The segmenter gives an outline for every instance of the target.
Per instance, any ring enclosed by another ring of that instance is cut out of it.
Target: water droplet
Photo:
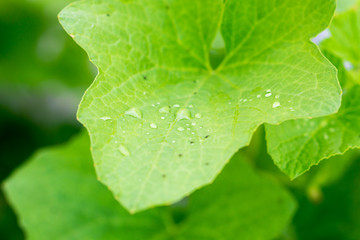
[[[176,114],[176,120],[181,120],[185,119],[190,120],[191,115],[189,110],[187,109],[180,109]]]
[[[130,154],[129,150],[123,145],[120,145],[119,147],[119,151],[125,156],[129,156]]]
[[[295,111],[293,108],[293,107],[288,108],[291,110],[289,111]]]
[[[179,104],[175,104],[174,103],[173,107],[177,108],[181,106]]]
[[[107,120],[111,120],[113,118],[109,117],[103,116],[105,117],[101,117],[100,119],[106,121]]]
[[[74,38],[75,37],[74,34],[70,34],[71,38]]]
[[[194,122],[190,125],[195,126],[197,124]]]
[[[271,89],[269,89],[265,91],[269,93],[270,91],[271,93]]]
[[[174,140],[172,140],[172,143],[176,143],[176,141]]]
[[[324,139],[327,140],[329,139],[329,137],[325,132],[324,137]]]
[[[155,107],[155,104],[150,105],[153,107]]]
[[[162,120],[166,119],[164,118],[166,117],[161,117]]]
[[[243,99],[243,102],[247,102],[248,100],[247,99]]]
[[[261,95],[257,95],[257,98],[261,98]]]
[[[127,115],[129,115],[136,118],[140,119],[142,118],[142,114],[140,110],[136,108],[131,108],[124,113]]]
[[[265,97],[269,97],[273,95],[272,94],[271,92],[266,94],[265,93]]]
[[[203,116],[199,113],[198,113],[194,115],[196,116],[195,117],[199,119]]]
[[[276,108],[281,106],[280,102],[277,101],[273,103],[272,108]]]
[[[330,130],[329,128],[330,132],[335,132],[336,131],[335,128],[330,128]]]
[[[169,106],[165,106],[159,109],[159,113],[169,113],[170,111],[170,107]]]
[[[143,95],[146,95],[147,93],[148,92],[143,92]]]
[[[230,105],[233,103],[229,102],[227,103]]]
[[[279,99],[280,95],[276,95],[275,98],[278,99]]]
[[[193,105],[189,105],[189,108],[193,108]]]
[[[151,123],[150,126],[151,128],[156,129],[157,127],[158,126],[154,123]]]
[[[180,127],[176,130],[180,131],[184,131],[185,129],[182,127]]]

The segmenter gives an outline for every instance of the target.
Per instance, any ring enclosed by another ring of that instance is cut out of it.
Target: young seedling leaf
[[[327,27],[335,8],[335,0],[280,1],[192,0],[145,0],[117,1],[85,0],[72,4],[60,13],[59,19],[66,31],[88,52],[90,58],[99,69],[99,74],[83,98],[78,113],[79,120],[84,124],[90,133],[96,170],[102,182],[108,186],[120,202],[133,213],[156,205],[171,203],[212,181],[236,151],[248,144],[254,131],[262,122],[277,123],[290,119],[321,116],[336,112],[340,104],[340,90],[336,75],[336,70],[323,56],[309,39]],[[223,52],[212,56],[212,42],[220,34],[225,45]]]
[[[261,239],[272,239],[281,233],[288,223],[295,209],[295,204],[292,197],[277,184],[256,174],[248,165],[240,155],[236,156],[215,182],[211,185],[194,193],[188,200],[174,206],[158,208],[131,215],[114,199],[110,192],[102,184],[97,181],[91,162],[88,135],[84,133],[68,144],[43,150],[39,152],[5,182],[5,191],[8,198],[13,205],[27,234],[29,240],[67,239],[78,240],[96,240],[100,239],[113,240],[125,240],[144,239],[153,240],[166,239],[183,240],[188,239],[225,240],[242,239],[246,240]],[[176,212],[182,212],[183,218],[179,223],[175,221]]]

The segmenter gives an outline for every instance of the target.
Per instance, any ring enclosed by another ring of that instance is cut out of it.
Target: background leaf
[[[259,176],[250,168],[241,156],[237,155],[223,172],[213,185],[197,191],[188,199],[174,206],[158,208],[131,215],[115,201],[108,190],[96,180],[91,163],[88,138],[86,134],[82,134],[67,145],[50,148],[39,152],[24,166],[15,173],[5,184],[6,193],[21,218],[21,224],[25,229],[30,240],[55,239],[132,239],[224,239],[224,240],[237,238],[246,239],[271,239],[279,234],[289,221],[295,209],[295,204],[291,196],[278,185],[267,179]],[[183,218],[176,218],[176,213],[182,212]]]

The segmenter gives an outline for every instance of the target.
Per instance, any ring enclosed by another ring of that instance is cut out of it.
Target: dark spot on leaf
[[[198,93],[196,92],[192,93],[195,95]]]
[[[143,77],[144,80],[147,80],[147,76],[145,74]]]
[[[180,154],[177,156],[181,157],[184,155]]]
[[[204,137],[206,139],[210,137],[211,136],[207,135]]]
[[[165,9],[169,10],[168,9],[171,7],[169,5],[165,5]]]
[[[109,17],[111,15],[108,13],[105,15]]]
[[[198,81],[194,80],[193,83],[196,83]]]
[[[190,141],[191,146],[193,144],[195,143],[192,141]]]
[[[206,162],[205,164],[206,166],[210,165],[209,162]]]
[[[166,178],[166,174],[163,174],[162,177],[165,178]]]

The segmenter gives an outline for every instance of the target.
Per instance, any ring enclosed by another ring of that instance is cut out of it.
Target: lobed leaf
[[[360,147],[360,93],[359,78],[356,78],[355,69],[348,72],[343,68],[344,61],[351,61],[356,67],[360,63],[357,54],[360,50],[359,46],[356,44],[358,31],[353,27],[357,26],[354,9],[352,9],[347,12],[336,16],[330,28],[331,32],[333,36],[325,41],[323,48],[330,53],[330,57],[339,69],[339,73],[340,81],[344,89],[342,105],[338,113],[325,117],[320,118],[286,121],[278,126],[272,125],[266,125],[266,135],[268,146],[268,151],[277,166],[292,179],[307,171],[313,165],[318,164],[321,160],[329,158],[333,156],[345,153],[347,150]]]
[[[132,213],[156,205],[171,203],[212,181],[235,152],[248,144],[254,131],[264,122],[276,124],[289,119],[321,116],[336,112],[340,104],[340,91],[335,69],[309,40],[328,25],[335,8],[335,0],[280,1],[270,0],[257,1],[213,0],[198,1],[188,0],[143,0],[117,1],[86,0],[72,4],[60,13],[60,21],[66,30],[87,52],[99,70],[99,74],[83,98],[78,113],[79,120],[84,124],[90,133],[96,170],[102,182],[108,186],[120,202]],[[221,34],[225,47],[222,61],[210,54],[215,36]]]
[[[272,239],[279,235],[290,219],[295,209],[295,204],[292,197],[281,187],[277,184],[256,174],[248,165],[240,155],[236,155],[229,165],[212,185],[196,192],[186,201],[175,206],[158,208],[131,215],[126,210],[122,208],[105,187],[97,181],[91,162],[88,135],[83,133],[66,145],[46,149],[39,152],[5,182],[4,189],[8,198],[13,205],[27,234],[28,240],[57,239],[77,240],[119,239],[126,240],[147,239],[151,240],[168,239],[215,239],[233,240],[238,238],[245,239]],[[183,217],[179,219],[176,214],[180,208],[183,212]]]

